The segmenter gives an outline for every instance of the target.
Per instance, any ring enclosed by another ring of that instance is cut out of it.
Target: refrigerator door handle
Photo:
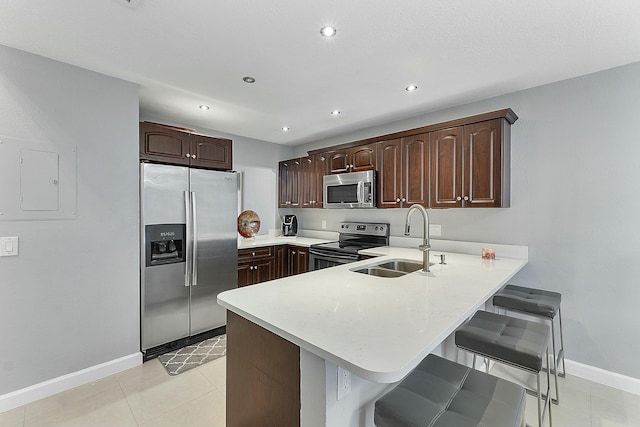
[[[191,252],[190,237],[191,224],[190,205],[190,191],[184,191],[185,210],[186,226],[186,240],[185,250],[186,252],[184,282],[184,286],[186,287],[190,286],[190,261],[194,254]]]
[[[193,219],[192,224],[193,237],[192,244],[193,247],[191,260],[192,264],[191,267],[192,275],[192,279],[191,286],[196,286],[198,281],[197,258],[196,254],[198,253],[197,225],[196,193],[191,191],[191,210]]]

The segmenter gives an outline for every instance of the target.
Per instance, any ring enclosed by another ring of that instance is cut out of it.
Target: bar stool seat
[[[512,364],[518,365],[536,373],[542,370],[544,354],[549,338],[549,329],[547,325],[483,311],[478,311],[468,322],[455,332],[455,342],[457,346]]]
[[[398,385],[375,403],[374,423],[378,427],[411,427],[420,426],[443,427],[517,427],[524,426],[524,413],[526,401],[524,388],[513,383],[430,354]]]
[[[553,319],[559,311],[561,302],[561,295],[560,293],[539,289],[524,287],[513,285],[507,285],[496,293],[493,298],[493,305],[510,310],[523,312]]]
[[[537,389],[535,393],[538,398],[538,415],[539,427],[542,427],[547,407],[550,409],[549,383],[550,383],[549,371],[547,368],[547,388],[546,393],[542,393],[540,382],[540,373],[544,370],[542,366],[548,363],[550,329],[546,324],[515,318],[509,316],[483,311],[478,311],[464,324],[455,333],[455,345],[474,354],[474,366],[476,355],[486,357],[526,371],[537,376]],[[551,416],[548,422],[551,426]],[[542,403],[544,399],[544,410]]]

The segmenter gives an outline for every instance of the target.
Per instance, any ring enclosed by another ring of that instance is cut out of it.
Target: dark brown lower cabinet
[[[280,245],[275,247],[275,279],[283,278],[288,276],[289,269],[288,256],[288,245]]]
[[[290,245],[277,245],[264,247],[245,249],[239,249],[238,254],[238,287],[246,286],[303,273],[308,271],[309,255],[309,248],[301,247]]]
[[[226,420],[226,427],[300,427],[300,347],[278,336],[230,311],[227,316],[227,324]]]
[[[273,246],[247,249],[240,249],[238,252],[238,264],[237,268],[238,274],[238,287],[251,285],[274,279],[276,271],[276,264],[274,255]]]
[[[304,273],[308,271],[309,255],[309,249],[307,248],[295,246],[289,246],[288,250],[289,272],[289,276]]]

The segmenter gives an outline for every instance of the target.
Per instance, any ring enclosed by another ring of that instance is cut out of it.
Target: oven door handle
[[[345,255],[341,254],[339,255],[335,253],[329,253],[322,251],[318,251],[310,248],[309,253],[312,255],[320,256],[328,258],[347,260],[351,260],[358,261],[360,256],[356,255]]]

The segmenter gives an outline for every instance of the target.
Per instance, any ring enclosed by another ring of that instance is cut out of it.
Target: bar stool
[[[525,427],[524,415],[526,402],[524,389],[520,386],[434,355],[428,355],[402,382],[375,403],[374,424],[378,427],[412,427],[419,426],[442,427]]]
[[[528,390],[526,391],[538,396],[538,423],[541,427],[548,407],[549,413],[549,426],[552,427],[550,396],[550,378],[549,369],[546,370],[547,380],[547,392],[542,394],[540,377],[543,370],[543,361],[546,352],[547,365],[549,358],[549,327],[545,324],[515,318],[504,315],[482,311],[478,311],[464,324],[455,333],[455,345],[474,354],[473,363],[475,369],[476,354],[494,360],[536,375],[537,381],[537,391]],[[544,410],[542,404],[544,398]]]
[[[554,360],[554,372],[556,383],[556,399],[552,400],[555,404],[559,404],[559,394],[557,376],[565,378],[566,374],[565,368],[563,334],[561,311],[561,295],[560,293],[508,284],[495,294],[492,301],[494,306],[505,310],[518,312],[537,317],[550,322],[552,337],[552,344]],[[560,350],[556,352],[555,330],[554,321],[556,314],[558,315],[560,334]],[[558,372],[558,362],[559,358],[562,362],[562,373]]]

